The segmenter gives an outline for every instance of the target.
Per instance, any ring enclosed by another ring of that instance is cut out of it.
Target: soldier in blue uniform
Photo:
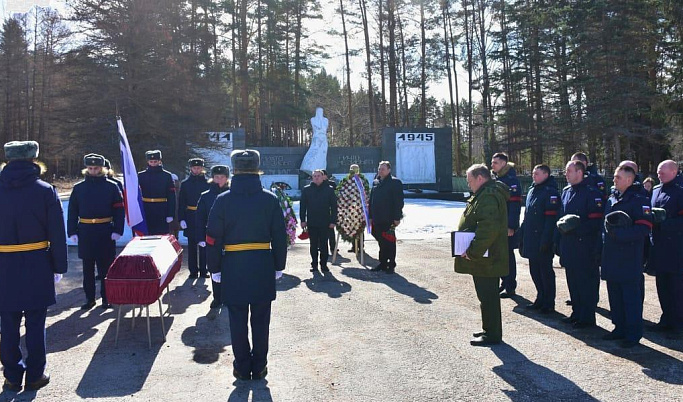
[[[585,179],[585,165],[579,161],[569,161],[566,167],[566,177],[569,185],[564,188],[561,196],[562,206],[559,216],[572,215],[578,216],[580,221],[576,228],[559,236],[559,243],[560,263],[565,268],[572,305],[572,315],[562,320],[578,328],[595,327],[595,313],[599,296],[599,266],[601,255],[601,244],[600,233],[602,226],[604,207],[602,193],[589,185]]]
[[[210,211],[217,196],[225,191],[229,190],[228,180],[230,173],[229,167],[224,165],[216,165],[211,168],[211,174],[212,178],[209,184],[209,189],[203,192],[198,200],[196,219],[197,239],[201,239],[198,244],[203,250],[206,246],[206,227]],[[215,319],[217,311],[215,309],[219,308],[222,304],[221,299],[221,285],[212,279],[212,286],[213,300],[210,305],[211,309],[209,319]]]
[[[615,193],[609,197],[604,227],[601,278],[606,280],[612,321],[615,326],[614,330],[605,336],[605,340],[621,340],[620,346],[630,348],[638,344],[643,332],[642,314],[643,310],[642,286],[643,278],[643,260],[644,242],[649,236],[652,227],[651,210],[648,198],[641,194],[640,188],[633,185],[637,173],[630,167],[623,165],[616,169],[614,176]]]
[[[571,161],[580,161],[584,165],[585,169],[585,179],[588,185],[599,191],[602,195],[603,199],[605,203],[610,194],[610,192],[605,180],[598,172],[597,165],[589,163],[588,157],[584,152],[578,152],[571,156]]]
[[[683,339],[683,189],[677,182],[678,166],[674,160],[666,160],[659,164],[657,172],[661,184],[654,188],[651,202],[652,208],[663,208],[666,212],[666,217],[664,221],[655,225],[653,232],[653,245],[650,251],[650,265],[655,270],[657,291],[662,312],[659,322],[649,329],[659,332],[667,332],[669,337],[675,339]]]
[[[209,277],[206,267],[206,258],[205,249],[198,246],[198,242],[205,238],[198,236],[196,211],[197,212],[199,198],[203,192],[209,190],[209,184],[205,176],[204,164],[204,160],[200,158],[193,158],[188,161],[190,168],[190,175],[181,184],[178,200],[178,218],[180,226],[188,240],[188,267],[190,271],[190,278],[196,278],[200,275],[205,278]],[[197,255],[199,252],[199,259]]]
[[[508,256],[509,272],[507,276],[501,278],[502,282],[499,289],[501,298],[508,298],[515,294],[517,285],[516,278],[516,261],[514,249],[518,247],[518,238],[516,234],[519,228],[519,222],[521,207],[521,186],[513,163],[509,162],[507,154],[500,152],[493,155],[491,162],[491,166],[495,179],[504,183],[510,188],[510,197],[507,202],[508,220]]]
[[[555,299],[556,291],[555,274],[553,268],[553,241],[556,222],[561,203],[555,180],[550,174],[550,168],[546,165],[536,165],[532,173],[533,182],[527,194],[525,212],[521,233],[523,238],[520,253],[522,257],[529,259],[530,273],[537,292],[535,301],[526,307],[536,309],[545,314],[555,311]]]
[[[176,188],[171,173],[163,169],[161,165],[162,155],[160,150],[153,150],[145,153],[148,165],[147,169],[138,173],[139,185],[142,193],[145,217],[149,235],[154,235],[170,234],[170,223],[174,220],[176,208]]]
[[[52,186],[39,179],[41,168],[32,161],[39,155],[38,143],[34,141],[19,142],[15,141],[3,145],[8,163],[0,173],[0,316],[2,329],[0,353],[5,381],[2,389],[9,392],[20,392],[25,373],[25,389],[36,390],[48,384],[51,377],[45,373],[46,361],[45,326],[47,307],[56,303],[55,285],[67,270],[67,251],[62,206],[56,191]],[[20,347],[20,328],[22,317],[25,321],[25,344],[28,354],[24,360]]]
[[[260,154],[253,150],[234,150],[231,155],[234,174],[229,191],[217,196],[209,216],[206,233],[208,267],[215,281],[222,283],[222,302],[228,306],[234,363],[233,376],[238,379],[263,379],[267,374],[267,360],[271,303],[276,297],[275,282],[285,268],[287,252],[286,230],[277,196],[262,188],[259,175]],[[253,346],[248,342],[248,322],[250,318]]]
[[[84,157],[84,163],[86,167],[84,171],[85,179],[75,185],[72,191],[69,202],[67,224],[67,234],[73,242],[78,244],[79,258],[83,259],[83,286],[86,297],[86,302],[81,308],[87,311],[95,306],[96,293],[95,278],[95,264],[101,283],[100,293],[102,298],[102,309],[110,307],[106,298],[105,279],[108,269],[115,257],[115,242],[123,235],[124,223],[124,207],[121,193],[117,185],[108,179],[104,167],[105,157],[95,154],[89,154]]]

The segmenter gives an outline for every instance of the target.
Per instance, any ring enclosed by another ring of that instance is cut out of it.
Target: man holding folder
[[[483,331],[473,334],[474,338],[469,343],[474,346],[486,346],[500,343],[502,339],[501,306],[498,288],[499,278],[508,274],[507,225],[507,201],[510,192],[505,184],[492,180],[487,166],[483,164],[474,164],[467,171],[467,183],[472,191],[472,195],[458,225],[458,232],[474,232],[474,237],[465,252],[460,255],[456,255],[454,265],[455,272],[472,275],[477,295],[481,305]]]

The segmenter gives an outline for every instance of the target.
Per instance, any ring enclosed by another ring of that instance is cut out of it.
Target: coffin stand
[[[151,349],[151,339],[149,315],[149,305],[158,302],[164,342],[166,340],[161,298],[165,288],[168,295],[168,286],[180,269],[182,262],[182,248],[173,234],[172,235],[152,236],[136,237],[128,243],[122,252],[114,261],[105,279],[108,300],[111,304],[118,305],[115,345],[118,345],[118,337],[122,306],[127,305],[133,305],[133,315],[132,328],[134,328],[136,307],[140,309],[142,315],[142,307],[146,308],[148,342]],[[170,297],[167,310],[170,314]]]

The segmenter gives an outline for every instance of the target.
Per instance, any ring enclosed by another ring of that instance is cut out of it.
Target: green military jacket
[[[510,195],[509,190],[505,184],[499,181],[490,180],[481,186],[479,190],[468,199],[466,208],[459,222],[458,231],[475,232],[475,237],[467,250],[470,261],[460,256],[455,257],[454,266],[455,272],[484,277],[500,277],[508,275],[508,269],[507,206],[506,202]],[[488,257],[482,257],[488,249]]]

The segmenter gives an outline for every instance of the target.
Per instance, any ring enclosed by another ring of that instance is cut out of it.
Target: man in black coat
[[[206,267],[206,258],[205,249],[198,246],[198,242],[205,238],[198,236],[197,219],[197,211],[199,198],[203,192],[209,190],[209,184],[205,176],[204,164],[204,160],[200,158],[193,158],[188,161],[190,168],[190,175],[181,184],[178,200],[178,218],[180,226],[188,240],[188,267],[190,271],[189,278],[196,278],[200,276],[207,278],[209,277]]]
[[[170,223],[174,220],[176,208],[176,189],[171,173],[163,169],[161,165],[162,157],[161,151],[157,150],[147,151],[145,155],[147,160],[148,165],[147,169],[138,173],[138,179],[144,205],[145,218],[149,235],[161,235],[170,233]]]
[[[9,162],[0,173],[0,318],[2,329],[0,353],[5,381],[2,389],[9,392],[20,392],[25,373],[25,386],[27,390],[36,390],[48,384],[51,377],[45,373],[46,361],[45,326],[47,307],[56,303],[55,285],[67,270],[67,251],[62,206],[56,191],[52,186],[39,179],[41,168],[32,161],[38,156],[38,143],[34,141],[19,142],[14,141],[4,145],[5,155]],[[23,359],[20,347],[20,329],[22,318],[25,322],[25,344],[28,355]]]
[[[312,176],[312,182],[303,188],[300,203],[300,217],[301,227],[308,230],[310,240],[311,272],[316,272],[319,260],[321,272],[330,272],[327,266],[328,256],[328,238],[330,230],[335,228],[337,217],[337,201],[335,193],[330,186],[328,182],[324,181],[324,175],[322,170],[314,170]]]
[[[267,361],[271,304],[276,297],[275,283],[285,268],[287,252],[287,236],[281,207],[276,196],[262,187],[259,175],[260,156],[257,150],[233,150],[231,157],[234,174],[229,191],[221,194],[217,197],[209,215],[206,233],[208,267],[214,280],[222,284],[222,302],[228,306],[233,354],[233,376],[238,379],[263,379],[267,374]],[[251,322],[252,346],[248,338],[248,321]]]
[[[105,157],[95,154],[89,154],[84,157],[84,164],[86,168],[84,172],[85,179],[75,185],[72,191],[69,202],[67,224],[67,233],[71,240],[78,245],[79,258],[83,259],[83,286],[86,296],[86,302],[81,308],[87,311],[95,306],[96,291],[95,282],[95,264],[101,283],[100,293],[102,298],[102,308],[106,309],[110,307],[107,300],[105,286],[105,279],[108,269],[115,257],[115,242],[122,236],[124,228],[124,207],[121,193],[117,185],[112,181],[108,179],[104,170]]]
[[[203,192],[200,197],[197,206],[196,221],[197,235],[197,239],[202,240],[198,244],[200,248],[205,249],[206,245],[206,227],[209,214],[217,196],[224,192],[229,190],[228,178],[230,173],[229,167],[224,165],[216,165],[211,168],[211,174],[212,178],[209,184],[209,189]],[[217,311],[213,310],[218,308],[222,305],[221,298],[221,288],[220,284],[212,279],[212,286],[213,300],[210,305],[211,311],[208,317],[211,321],[216,318]]]
[[[336,235],[334,227],[330,227],[328,233],[329,250],[328,254],[333,254],[336,248]],[[326,170],[322,168],[323,178],[323,182],[331,187],[336,196],[336,184],[333,175],[330,179],[330,176]]]
[[[402,182],[391,175],[391,163],[387,161],[381,161],[378,167],[378,178],[373,181],[373,186],[370,196],[370,216],[373,236],[377,241],[379,245],[379,264],[371,270],[376,271],[383,270],[388,273],[394,273],[396,265],[395,259],[396,255],[396,240],[394,228],[399,225],[403,215],[402,211],[404,204],[403,186]]]

